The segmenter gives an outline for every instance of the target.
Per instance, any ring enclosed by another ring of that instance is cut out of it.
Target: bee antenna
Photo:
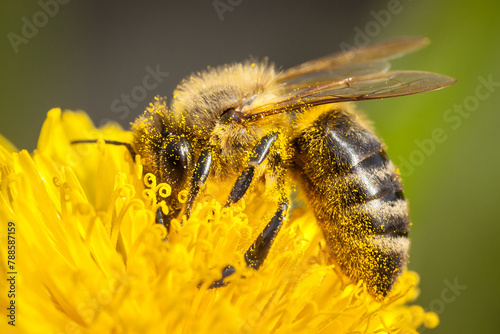
[[[104,140],[104,143],[107,144],[114,145],[125,146],[128,150],[131,155],[133,161],[135,161],[136,154],[131,144],[129,143],[116,141],[110,140]],[[97,143],[98,140],[94,139],[90,139],[92,140],[75,140],[71,141],[71,144],[76,144],[93,143]]]

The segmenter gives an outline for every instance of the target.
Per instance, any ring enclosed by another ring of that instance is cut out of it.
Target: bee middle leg
[[[232,204],[238,202],[243,196],[249,187],[253,178],[255,169],[258,166],[263,162],[268,155],[279,133],[272,133],[263,137],[260,141],[254,148],[251,155],[247,166],[234,184],[227,202],[225,206],[227,207]]]

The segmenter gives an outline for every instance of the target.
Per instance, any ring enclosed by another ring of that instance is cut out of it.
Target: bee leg
[[[259,269],[266,258],[275,238],[281,227],[285,219],[285,215],[289,205],[288,200],[283,200],[280,204],[275,214],[271,220],[247,251],[244,256],[247,266],[254,269]]]
[[[262,264],[267,256],[274,240],[282,225],[285,219],[285,214],[289,204],[288,199],[283,199],[280,203],[278,208],[270,222],[266,226],[263,231],[245,253],[244,258],[247,266],[254,269],[258,269]],[[248,189],[254,176],[255,168],[261,164],[265,160],[278,136],[278,133],[271,133],[261,138],[258,144],[254,147],[247,166],[234,184],[225,207],[237,202],[241,199]],[[226,286],[225,279],[235,273],[235,268],[229,264],[222,271],[222,278],[211,283],[209,289]],[[283,195],[283,188],[281,192]],[[286,196],[281,197],[286,198]]]
[[[229,265],[222,269],[222,278],[216,281],[212,282],[208,289],[219,288],[217,287],[222,287],[226,286],[226,283],[224,281],[224,279],[230,276],[235,273],[235,269],[233,266]]]
[[[204,184],[209,175],[212,158],[212,152],[210,148],[209,148],[202,151],[195,166],[195,167],[191,183],[191,185],[185,210],[187,218],[189,218],[193,203],[201,188]]]
[[[170,231],[170,220],[167,220],[163,212],[161,207],[159,207],[156,212],[155,218],[155,222],[162,225],[166,228],[167,232],[167,235]]]
[[[251,155],[248,163],[248,167],[246,167],[235,183],[231,191],[230,195],[226,204],[226,207],[234,203],[238,202],[245,193],[249,187],[251,183],[254,173],[255,168],[262,163],[269,153],[279,133],[272,133],[263,137],[260,141],[254,148]]]
[[[275,238],[281,227],[286,217],[285,215],[289,205],[289,201],[285,198],[280,204],[275,214],[271,220],[254,242],[245,253],[244,258],[247,266],[256,270],[260,268],[267,256]],[[234,267],[228,264],[222,271],[222,278],[213,282],[208,289],[222,287],[227,284],[223,280],[235,273]]]

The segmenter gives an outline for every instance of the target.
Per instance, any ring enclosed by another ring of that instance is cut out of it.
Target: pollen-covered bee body
[[[406,264],[409,244],[407,236],[409,226],[408,211],[399,176],[380,141],[350,105],[343,102],[385,98],[419,93],[442,88],[454,83],[455,79],[434,73],[413,71],[389,71],[388,60],[419,48],[428,42],[425,38],[407,37],[332,55],[280,72],[266,62],[228,65],[198,73],[183,81],[176,90],[170,108],[160,98],[133,123],[134,141],[131,148],[142,157],[144,169],[172,187],[172,195],[166,199],[170,210],[167,217],[158,209],[157,221],[169,228],[169,220],[184,214],[189,218],[192,206],[208,179],[234,182],[225,206],[237,203],[258,181],[274,189],[276,210],[273,217],[244,255],[248,267],[258,269],[265,259],[276,235],[287,218],[291,188],[288,175],[292,175],[303,189],[322,229],[331,254],[345,274],[355,281],[363,280],[372,295],[381,299],[388,293]],[[223,271],[221,280],[212,283],[211,287],[223,286],[227,277],[235,272],[229,264]],[[177,196],[184,188],[190,193],[184,206],[177,201]]]
[[[356,281],[365,280],[369,291],[378,296],[385,296],[403,270],[408,256],[409,242],[407,236],[410,224],[407,205],[402,192],[402,186],[398,172],[386,153],[383,144],[364,123],[357,114],[353,113],[348,105],[336,107],[317,107],[319,115],[314,119],[299,117],[300,129],[294,141],[296,149],[295,162],[293,170],[315,213],[318,223],[323,230],[330,254],[345,273]]]

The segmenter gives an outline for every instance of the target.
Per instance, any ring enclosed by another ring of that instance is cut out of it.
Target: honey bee
[[[222,66],[192,75],[176,87],[170,108],[160,99],[132,123],[133,143],[107,142],[128,147],[132,155],[140,154],[145,170],[171,186],[172,194],[166,201],[170,212],[166,215],[158,208],[156,221],[170,228],[170,220],[184,214],[189,217],[192,207],[208,179],[219,181],[235,180],[225,206],[237,203],[254,183],[262,182],[276,190],[276,206],[274,214],[265,228],[246,252],[244,257],[248,267],[258,269],[264,261],[276,236],[289,213],[291,188],[290,176],[302,190],[322,230],[331,256],[346,275],[356,282],[363,280],[369,293],[381,300],[386,296],[405,267],[408,258],[410,221],[399,173],[387,155],[384,146],[361,116],[349,102],[394,97],[431,91],[452,85],[456,79],[435,73],[416,71],[389,71],[389,60],[424,46],[429,40],[419,37],[404,37],[323,57],[280,72],[266,61],[259,63],[248,62]],[[225,279],[236,271],[229,265],[223,270],[221,279],[212,283],[211,288],[225,285]],[[176,198],[183,189],[189,193],[186,204],[181,204]],[[73,143],[91,142],[85,139]]]

